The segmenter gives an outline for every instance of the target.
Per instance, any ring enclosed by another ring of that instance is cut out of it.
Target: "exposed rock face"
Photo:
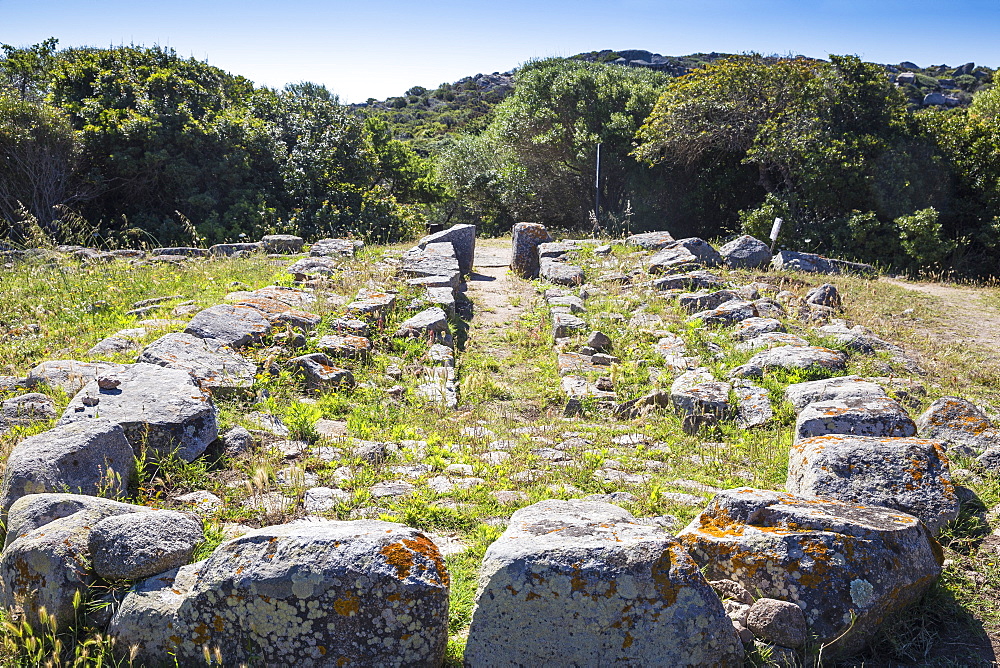
[[[636,524],[631,514],[613,505],[598,502],[546,500],[515,512],[505,533],[489,547],[480,570],[480,585],[465,654],[467,666],[613,665],[675,666],[694,665],[742,666],[743,649],[719,599],[697,569],[696,565],[672,537],[656,528]]]
[[[443,662],[448,633],[448,575],[438,548],[418,530],[380,521],[335,522],[317,521],[265,527],[224,543],[207,560],[145,580],[126,596],[110,625],[109,634],[117,639],[116,650],[127,656],[130,647],[139,646],[136,662],[154,664],[172,654],[183,664],[201,661],[203,644],[219,652],[225,665],[256,661],[269,665],[325,666],[336,665],[391,666],[439,666]]]
[[[261,242],[264,246],[265,252],[270,253],[282,254],[289,253],[298,253],[302,251],[304,244],[304,240],[300,237],[292,235],[279,234],[262,236]]]
[[[106,390],[101,388],[96,380],[88,384],[72,400],[60,419],[59,424],[63,425],[94,419],[99,416],[121,425],[129,442],[136,450],[144,446],[151,455],[159,457],[175,451],[180,458],[190,461],[202,453],[217,436],[216,410],[208,394],[199,387],[188,372],[180,369],[171,369],[144,363],[138,363],[113,376],[120,382],[118,388]]]
[[[476,236],[476,226],[468,224],[459,224],[437,233],[424,237],[418,241],[418,247],[422,248],[435,243],[451,243],[454,249],[454,253],[457,259],[461,273],[467,275],[472,272],[475,254]]]
[[[545,226],[538,223],[525,223],[514,224],[512,235],[512,248],[511,271],[516,275],[522,278],[532,279],[538,277],[539,267],[539,260],[537,250],[539,245],[553,240]]]
[[[67,491],[72,493],[96,496],[103,493],[112,496],[124,493],[135,470],[134,454],[125,432],[116,422],[108,419],[94,419],[79,423],[63,425],[27,438],[14,447],[7,460],[0,499],[0,516],[5,517],[9,508],[17,499],[30,494]]]
[[[139,580],[184,565],[190,560],[195,548],[204,538],[202,522],[183,513],[166,510],[157,510],[148,512],[123,514],[107,517],[94,524],[88,540],[94,573],[100,577],[109,580]]]
[[[754,269],[764,267],[771,262],[771,254],[769,246],[765,243],[749,235],[744,235],[727,243],[718,250],[728,268],[737,269]]]
[[[853,398],[875,399],[887,396],[882,387],[876,384],[852,375],[793,384],[787,386],[784,397],[799,411],[811,403],[820,401],[841,400]]]
[[[741,488],[718,493],[706,510],[677,536],[710,579],[730,579],[763,596],[791,602],[803,609],[810,634],[825,645],[824,656],[832,659],[854,653],[874,635],[882,621],[914,602],[929,588],[940,573],[943,553],[924,525],[917,518],[892,510],[816,498],[804,498],[785,493]]]
[[[731,375],[735,377],[760,378],[767,370],[782,369],[804,369],[833,372],[843,370],[846,366],[847,356],[840,352],[825,348],[808,346],[781,346],[757,353],[744,364],[732,371]]]
[[[206,309],[197,314],[188,324],[184,332],[200,338],[211,338],[231,347],[241,347],[256,343],[271,332],[271,324],[254,308],[221,304]]]
[[[222,396],[247,390],[252,386],[257,369],[257,365],[214,339],[203,339],[184,333],[170,333],[145,347],[136,361],[189,372],[203,390],[217,396]]]
[[[73,360],[53,360],[40,363],[29,371],[27,379],[29,385],[46,384],[54,388],[59,388],[71,395],[76,393],[88,383],[101,375],[126,369],[127,365],[99,362],[84,362]]]
[[[917,425],[921,436],[942,441],[949,447],[964,445],[979,453],[991,447],[1000,445],[1000,433],[991,422],[972,402],[956,397],[943,397],[933,402],[929,408],[918,418]]]
[[[941,443],[917,438],[880,438],[857,436],[826,435],[802,440],[792,446],[786,488],[789,493],[805,496],[814,496],[895,509],[920,518],[935,535],[943,525],[959,517],[959,501],[950,478],[949,465]]]
[[[19,537],[26,535],[34,530],[60,518],[67,517],[81,511],[85,511],[97,521],[105,517],[121,514],[152,511],[147,507],[120,502],[95,496],[61,493],[41,493],[22,496],[10,506],[7,515],[5,547]]]
[[[645,250],[659,250],[675,241],[669,232],[665,231],[657,231],[628,236],[625,241],[626,245],[637,246]]]
[[[686,238],[671,243],[655,254],[649,261],[649,273],[676,273],[693,269],[718,266],[723,263],[722,256],[707,242],[699,238]]]
[[[344,387],[353,387],[355,383],[354,376],[349,370],[337,367],[324,353],[313,353],[288,360],[290,365],[304,379],[306,388],[315,391],[319,391]]]
[[[916,425],[902,406],[893,399],[886,397],[850,397],[810,403],[800,412],[795,425],[795,440],[828,434],[885,437],[907,437],[916,435]]]
[[[341,271],[341,263],[336,259],[332,257],[322,256],[309,256],[311,257],[302,258],[293,263],[286,268],[286,272],[293,275],[297,280],[301,281],[314,276],[333,276]]]

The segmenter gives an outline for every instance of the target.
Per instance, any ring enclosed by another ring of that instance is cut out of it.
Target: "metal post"
[[[597,221],[599,227],[600,211],[600,155],[601,145],[600,141],[597,145],[596,167],[595,174],[595,218]]]

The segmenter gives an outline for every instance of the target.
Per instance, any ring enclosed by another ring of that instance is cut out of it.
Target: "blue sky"
[[[431,87],[472,74],[506,71],[531,58],[568,55],[598,49],[644,49],[670,56],[709,51],[796,54],[824,57],[830,53],[852,53],[876,62],[959,65],[969,61],[1000,67],[1000,0],[911,1],[883,0],[684,0],[555,1],[445,2],[281,0],[172,0],[165,2],[110,0],[0,0],[0,42],[25,46],[54,35],[62,46],[163,45],[271,87],[304,80],[324,83],[349,103],[397,95],[416,84]]]

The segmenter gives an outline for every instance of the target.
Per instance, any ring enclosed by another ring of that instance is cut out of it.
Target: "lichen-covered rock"
[[[148,512],[123,514],[106,517],[93,525],[88,541],[94,574],[107,580],[139,580],[184,565],[190,560],[196,546],[205,539],[201,521],[181,512],[166,510],[155,510]]]
[[[35,422],[49,420],[56,417],[54,400],[45,394],[37,393],[28,393],[4,400],[0,406],[0,430],[5,424],[10,425],[29,424]]]
[[[933,402],[929,408],[918,417],[917,424],[920,435],[927,438],[943,441],[947,447],[962,445],[970,447],[978,454],[989,448],[1000,445],[1000,433],[983,412],[970,401],[956,397],[943,397]]]
[[[347,334],[349,335],[326,335],[320,338],[316,345],[321,350],[331,356],[355,359],[361,359],[367,357],[372,348],[369,338]]]
[[[395,337],[413,337],[422,338],[430,334],[434,335],[448,332],[449,328],[447,315],[444,310],[438,307],[431,307],[420,312],[404,321],[396,332]]]
[[[173,452],[186,461],[190,461],[204,452],[210,442],[215,440],[218,431],[216,410],[209,395],[200,388],[188,372],[180,369],[170,369],[150,364],[138,363],[113,376],[120,383],[115,389],[103,389],[97,379],[83,388],[70,402],[59,421],[59,425],[91,420],[99,417],[114,421],[124,429],[125,435],[136,451],[144,447],[148,454],[155,457],[161,457]]]
[[[674,274],[654,279],[650,284],[654,289],[666,291],[670,290],[693,289],[715,289],[724,285],[725,281],[717,275],[705,270],[696,270],[686,273]]]
[[[168,334],[146,346],[136,361],[174,369],[186,370],[191,375],[202,389],[216,396],[223,396],[248,390],[253,384],[257,370],[256,364],[214,339],[205,339],[178,332]]]
[[[489,547],[480,569],[480,584],[465,652],[467,666],[613,665],[672,666],[701,665],[742,666],[743,649],[721,603],[690,558],[672,537],[656,528],[637,524],[631,513],[610,504],[579,500],[572,501],[546,500],[515,512],[505,533]]]
[[[877,350],[885,350],[893,352],[903,352],[900,347],[883,340],[875,336],[868,330],[860,325],[850,326],[835,323],[821,326],[816,328],[817,332],[832,339],[838,344],[863,353],[870,354]]]
[[[579,317],[566,313],[556,312],[552,314],[552,330],[554,338],[561,338],[577,334],[581,334],[588,329],[587,323]]]
[[[746,341],[757,337],[763,334],[775,332],[784,332],[785,328],[781,321],[775,318],[750,317],[737,323],[730,334],[732,339],[738,341]]]
[[[736,368],[729,374],[734,377],[755,378],[762,377],[765,372],[776,369],[802,369],[817,372],[827,372],[832,373],[842,370],[846,367],[847,356],[841,352],[821,347],[805,346],[780,346],[756,353],[744,364]]]
[[[959,511],[959,501],[950,477],[949,464],[941,442],[915,438],[882,438],[859,436],[826,435],[802,440],[791,447],[786,490],[790,493],[805,496],[814,496],[895,509],[920,518],[935,535],[943,525],[957,518]]]
[[[718,250],[728,268],[739,269],[756,269],[768,265],[771,261],[770,247],[765,243],[749,235],[743,235],[725,244]]]
[[[586,312],[586,308],[582,299],[572,295],[546,297],[546,302],[552,307],[564,307],[568,308],[570,313],[579,313]]]
[[[625,244],[639,247],[645,250],[658,250],[676,241],[668,231],[655,231],[653,232],[644,233],[628,236],[625,241]]]
[[[732,325],[739,322],[759,315],[754,303],[736,299],[724,303],[715,308],[693,314],[687,320],[690,324],[698,321],[707,326],[720,326]]]
[[[907,437],[916,435],[916,425],[902,406],[890,397],[846,397],[808,404],[799,414],[796,421],[794,436],[796,440],[829,434],[884,437]]]
[[[136,662],[153,666],[172,655],[183,665],[201,662],[205,645],[226,664],[259,662],[266,665],[326,666],[347,665],[376,666],[441,666],[448,637],[448,597],[449,577],[437,546],[416,529],[379,521],[312,521],[262,528],[221,544],[207,560],[145,580],[126,596],[109,627],[109,635],[116,639],[116,652],[125,657],[137,646]]]
[[[84,510],[97,519],[119,514],[151,511],[147,507],[120,502],[95,496],[63,493],[41,493],[22,496],[11,505],[7,513],[5,547],[17,538],[22,536],[57,519],[69,516]]]
[[[871,276],[877,273],[871,265],[828,258],[816,254],[788,251],[780,251],[773,256],[771,264],[773,269],[781,271],[794,270],[811,273],[836,274],[856,274],[866,276]]]
[[[773,408],[770,401],[768,390],[745,380],[738,380],[733,385],[733,391],[737,399],[737,405],[736,409],[738,426],[745,429],[760,426],[768,423],[773,417]]]
[[[361,288],[352,303],[348,304],[346,308],[349,313],[364,316],[373,319],[385,318],[396,303],[396,294],[365,288]]]
[[[288,363],[304,381],[307,389],[315,391],[344,387],[349,388],[355,386],[355,378],[349,370],[335,366],[325,353],[313,353],[291,359]]]
[[[787,386],[785,392],[785,399],[799,411],[814,402],[853,398],[877,399],[887,396],[882,387],[872,382],[867,381],[858,376],[851,375],[792,384]]]
[[[296,280],[302,281],[314,276],[334,276],[342,270],[341,262],[331,257],[321,256],[311,256],[297,260],[286,268],[286,272],[293,275]]]
[[[275,300],[294,308],[300,308],[316,302],[316,295],[309,291],[285,286],[271,285],[255,290],[252,294],[257,296]],[[245,298],[245,295],[239,298]]]
[[[798,648],[804,646],[808,638],[806,621],[802,610],[798,605],[786,601],[769,598],[761,598],[753,603],[747,613],[747,625],[750,631],[757,637],[774,644],[790,648]]]
[[[258,295],[252,295],[236,301],[236,306],[243,306],[255,309],[274,326],[287,325],[307,331],[314,329],[321,322],[321,316],[292,307],[282,301]]]
[[[710,579],[729,579],[762,596],[793,602],[804,611],[810,635],[824,645],[824,658],[833,659],[856,652],[874,635],[883,621],[919,599],[938,577],[944,557],[940,547],[920,520],[895,510],[778,492],[740,488],[721,492],[677,537]]]
[[[417,243],[418,247],[422,248],[435,243],[452,243],[461,273],[466,275],[472,272],[475,256],[476,234],[476,226],[469,224],[459,224],[422,238]]]
[[[98,375],[121,371],[127,368],[127,365],[101,362],[84,362],[73,360],[50,360],[39,364],[30,370],[27,377],[27,384],[32,386],[43,383],[51,387],[61,389],[71,395],[76,393],[91,381],[96,379]]]
[[[537,249],[539,245],[553,240],[545,226],[541,224],[523,222],[514,225],[512,233],[512,257],[510,266],[513,273],[521,278],[532,279],[538,277],[539,265],[539,259]]]
[[[315,257],[341,257],[350,258],[355,256],[358,250],[364,247],[364,243],[360,240],[356,240],[336,238],[325,238],[317,241],[311,245],[309,252],[310,256]]]
[[[96,496],[103,494],[114,496],[124,493],[135,470],[134,452],[121,426],[109,419],[95,419],[75,424],[63,425],[27,438],[14,447],[7,460],[0,496],[0,519],[6,516],[8,510],[16,500],[26,495],[53,492],[65,492]]]
[[[738,350],[745,351],[789,345],[796,346],[809,346],[808,341],[796,335],[783,332],[767,332],[742,342],[734,346]]]
[[[671,400],[675,408],[685,414],[692,414],[696,415],[713,414],[720,418],[728,417],[731,411],[729,400],[730,384],[715,380],[708,368],[702,367],[682,373],[671,385]]]
[[[216,244],[209,247],[208,250],[209,254],[215,256],[224,256],[229,257],[238,255],[246,255],[252,253],[264,252],[264,245],[261,241],[251,243],[236,243]]]
[[[183,331],[200,338],[213,338],[230,347],[241,347],[257,343],[271,332],[272,326],[260,312],[253,308],[228,304],[221,304],[206,309],[195,315]]]
[[[692,269],[720,266],[723,262],[722,256],[707,242],[697,237],[681,239],[670,243],[652,257],[649,261],[649,273],[676,273]]]

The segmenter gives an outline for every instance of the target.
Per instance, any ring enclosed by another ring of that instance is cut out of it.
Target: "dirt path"
[[[477,244],[474,273],[468,278],[466,296],[474,303],[474,315],[471,325],[470,338],[474,337],[477,330],[511,325],[530,304],[533,294],[530,284],[514,277],[508,272],[511,256],[510,244],[504,240],[488,240]]]
[[[948,343],[958,342],[971,343],[993,347],[1000,346],[1000,308],[990,304],[983,296],[982,288],[951,286],[933,283],[919,283],[883,278],[882,281],[907,290],[934,297],[933,314],[928,318],[926,323],[916,323],[915,328],[926,333],[930,338]]]

